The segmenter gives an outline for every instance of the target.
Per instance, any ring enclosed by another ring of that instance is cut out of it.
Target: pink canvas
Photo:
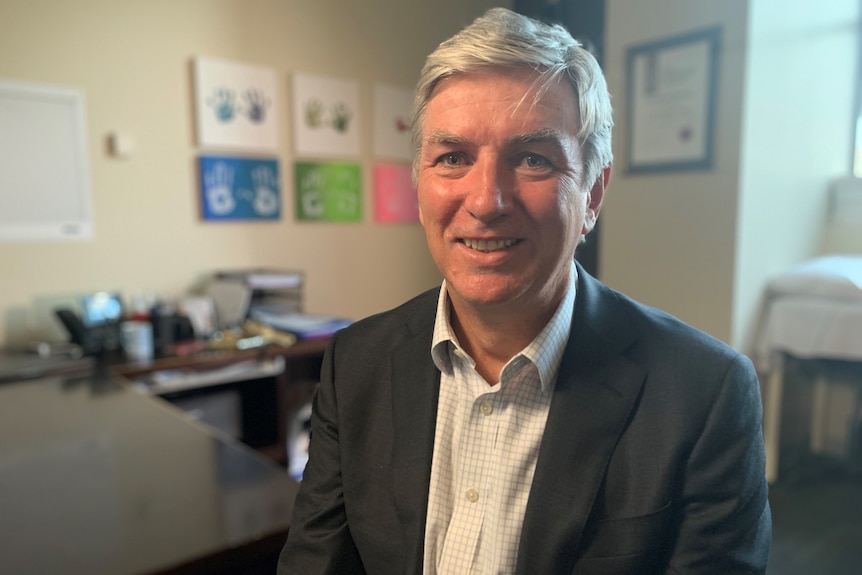
[[[374,167],[375,221],[388,223],[397,222],[419,222],[418,211],[417,193],[411,179],[411,168],[408,166],[388,164],[379,164]]]

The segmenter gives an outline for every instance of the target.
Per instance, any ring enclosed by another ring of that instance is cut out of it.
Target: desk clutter
[[[116,291],[103,291],[82,295],[77,308],[63,307],[54,310],[57,318],[68,332],[69,342],[39,342],[33,345],[42,354],[53,355],[64,344],[65,353],[80,356],[100,356],[108,354],[123,354],[127,360],[146,362],[158,357],[195,353],[207,348],[222,349],[246,349],[273,344],[289,347],[299,340],[330,338],[338,329],[353,323],[348,319],[329,315],[305,313],[303,309],[304,276],[301,272],[255,269],[243,271],[216,271],[200,293],[172,300],[136,294],[124,303],[122,294]]]
[[[334,316],[304,313],[303,304],[304,277],[301,272],[261,270],[252,270],[244,272],[220,272],[215,275],[207,290],[213,301],[221,327],[229,327],[249,318],[277,330],[292,334],[301,339],[330,338],[336,331],[350,324],[351,320]]]
[[[349,319],[303,312],[303,277],[302,273],[266,270],[214,272],[201,289],[183,298],[167,299],[135,293],[128,299],[120,291],[101,291],[68,298],[45,309],[67,332],[68,341],[62,341],[62,334],[30,344],[26,349],[0,351],[0,385],[13,384],[51,376],[102,377],[120,382],[141,394],[165,401],[224,437],[243,443],[284,467],[289,466],[292,477],[301,477],[307,450],[307,407],[319,379],[324,351],[333,332],[351,323]]]

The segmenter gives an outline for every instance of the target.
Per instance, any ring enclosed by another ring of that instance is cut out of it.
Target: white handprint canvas
[[[411,141],[411,131],[413,96],[413,90],[406,88],[379,83],[374,86],[373,150],[376,157],[409,162],[413,160],[413,151]]]
[[[276,84],[276,75],[274,70],[264,67],[210,58],[197,57],[194,62],[196,111],[198,144],[203,147],[210,147],[278,151],[278,134]]]
[[[314,75],[296,73],[293,77],[293,119],[296,154],[303,156],[346,157],[354,158],[359,156],[360,151],[359,130],[360,126],[359,107],[359,82]]]

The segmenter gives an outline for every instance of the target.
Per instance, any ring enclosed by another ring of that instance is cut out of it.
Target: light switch
[[[109,136],[109,146],[110,154],[116,158],[121,159],[127,159],[131,158],[134,148],[134,140],[132,136],[128,134],[123,134],[116,132],[112,132]]]

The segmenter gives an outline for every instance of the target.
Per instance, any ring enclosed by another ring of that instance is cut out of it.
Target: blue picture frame
[[[278,220],[281,216],[282,200],[278,161],[270,158],[252,158],[225,156],[206,155],[199,158],[200,189],[200,197],[203,219],[208,221],[243,220]]]

